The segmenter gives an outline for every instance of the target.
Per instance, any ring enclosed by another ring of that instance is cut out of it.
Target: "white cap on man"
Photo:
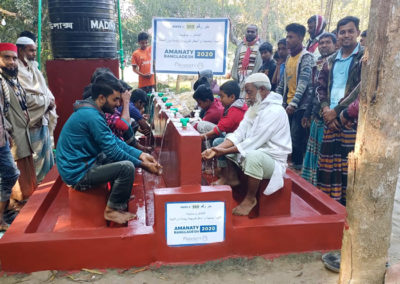
[[[36,44],[31,38],[27,37],[19,37],[16,42],[16,45],[36,45]]]
[[[253,74],[252,74],[245,79],[245,84],[250,83],[263,83],[264,87],[265,85],[268,90],[271,90],[271,84],[269,79],[268,76],[263,73],[255,73]]]

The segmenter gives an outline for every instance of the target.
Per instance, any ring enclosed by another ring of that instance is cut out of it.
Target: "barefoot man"
[[[237,185],[239,181],[233,164],[237,164],[247,177],[247,193],[245,198],[233,211],[233,215],[248,215],[251,210],[257,203],[256,196],[259,185],[262,179],[271,179],[263,194],[269,195],[283,187],[283,176],[286,170],[286,163],[288,154],[292,152],[289,121],[284,108],[282,106],[282,96],[271,91],[271,85],[267,76],[262,73],[255,73],[246,78],[245,82],[246,102],[249,108],[244,117],[237,130],[228,136],[222,144],[207,150],[202,153],[203,159],[210,159],[215,156],[219,157],[224,156],[230,161],[226,165],[229,167],[222,172],[221,179],[216,183],[221,184]]]
[[[103,74],[98,76],[92,86],[91,96],[85,100],[76,102],[74,106],[74,112],[65,124],[61,132],[57,146],[57,152],[56,156],[58,169],[63,181],[78,191],[86,191],[93,187],[99,186],[111,182],[111,191],[104,214],[104,219],[121,224],[135,218],[135,214],[127,212],[127,205],[131,195],[135,172],[135,167],[141,167],[152,173],[158,173],[161,167],[152,156],[129,146],[113,134],[107,124],[104,113],[112,113],[120,105],[122,86],[117,78]]]

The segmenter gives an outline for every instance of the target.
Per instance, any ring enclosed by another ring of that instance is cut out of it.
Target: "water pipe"
[[[41,41],[42,35],[41,31],[42,27],[42,0],[38,0],[38,30],[37,49],[37,56],[38,68],[40,71],[41,67]]]
[[[169,109],[173,112],[175,119],[176,117],[178,112],[178,108],[173,108]]]
[[[118,21],[119,29],[119,38],[120,50],[119,50],[121,70],[122,80],[124,79],[124,60],[123,43],[122,28],[121,21],[120,4],[120,0],[117,0]],[[42,0],[38,0],[40,1]]]

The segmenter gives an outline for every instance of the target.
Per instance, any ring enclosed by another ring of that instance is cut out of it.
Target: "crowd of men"
[[[138,129],[146,136],[152,138],[151,129],[143,114],[148,101],[147,93],[154,88],[154,75],[150,74],[150,52],[148,46],[148,34],[140,33],[138,40],[141,47],[132,55],[132,65],[141,78],[139,83],[141,88],[134,90],[125,82],[116,78],[108,68],[99,68],[95,70],[90,83],[83,91],[83,100],[75,102],[74,112],[63,127],[58,140],[56,158],[60,175],[65,183],[76,190],[81,191],[111,183],[111,193],[103,215],[106,220],[122,224],[134,218],[135,214],[127,212],[127,206],[131,196],[135,167],[139,167],[158,175],[162,168],[149,153],[152,149],[141,144],[135,139],[135,134]],[[53,134],[57,121],[55,98],[49,89],[36,61],[36,36],[30,32],[26,31],[21,33],[15,44],[11,43],[0,43],[0,230],[5,232],[27,200],[55,163],[53,152]]]
[[[247,176],[247,196],[232,212],[236,215],[248,215],[257,203],[256,196],[262,179],[271,179],[263,193],[271,194],[282,187],[287,163],[304,178],[337,201],[346,205],[347,169],[347,156],[354,148],[357,127],[358,105],[362,66],[366,58],[364,51],[366,32],[360,33],[358,18],[350,16],[341,19],[333,33],[325,31],[326,23],[322,16],[316,15],[307,20],[309,38],[304,46],[307,28],[295,22],[286,26],[286,37],[278,41],[275,53],[272,44],[260,40],[256,25],[248,25],[243,41],[234,38],[233,32],[231,39],[237,46],[230,80],[218,87],[210,70],[202,70],[194,87],[193,97],[201,109],[201,120],[193,124],[207,144],[202,155],[204,159],[218,158],[219,178],[216,184],[238,185],[240,179],[238,174]],[[139,48],[132,55],[133,71],[139,75],[139,89],[133,91],[129,85],[115,77],[109,69],[97,68],[83,94],[83,100],[75,102],[74,112],[62,128],[57,147],[58,169],[63,181],[76,190],[82,191],[110,182],[111,193],[104,215],[106,220],[124,224],[136,216],[126,210],[131,194],[135,167],[141,167],[154,174],[159,174],[162,168],[150,153],[152,149],[141,144],[134,138],[137,129],[150,138],[153,133],[142,112],[148,103],[147,93],[155,89],[155,76],[151,72],[151,49],[148,45],[148,33],[139,33],[138,38]],[[35,36],[29,32],[23,32],[15,43],[0,43],[0,228],[5,231],[17,212],[54,164],[52,134],[57,122],[55,100],[35,62],[36,51]],[[361,42],[357,41],[361,33]]]
[[[26,31],[21,33],[15,44],[11,43],[0,43],[0,231],[6,230],[28,198],[52,167],[54,163],[53,150],[53,134],[57,121],[57,116],[54,97],[47,86],[46,82],[35,61],[36,53],[36,36],[30,32]]]
[[[240,42],[233,35],[231,39],[237,46],[232,71],[233,81],[227,81],[219,90],[220,99],[214,97],[207,81],[202,78],[198,80],[193,97],[202,109],[202,121],[195,125],[198,131],[203,134],[203,140],[214,139],[213,148],[203,153],[203,157],[226,156],[230,158],[228,154],[241,154],[236,163],[246,175],[246,168],[249,164],[248,155],[250,150],[259,150],[270,142],[275,147],[285,139],[281,136],[278,143],[272,143],[273,135],[280,133],[284,126],[269,134],[279,123],[273,117],[263,118],[260,126],[257,121],[262,117],[261,110],[265,104],[278,94],[282,100],[281,104],[286,111],[289,127],[290,145],[281,145],[282,154],[288,151],[290,167],[311,183],[334,199],[345,205],[346,201],[347,173],[347,156],[354,148],[357,127],[358,107],[358,96],[360,88],[361,68],[365,59],[364,50],[366,30],[359,44],[359,18],[348,16],[340,20],[335,31],[331,33],[325,31],[326,23],[322,16],[316,15],[309,18],[307,22],[309,37],[308,41],[303,45],[307,30],[305,26],[297,23],[292,23],[286,26],[286,38],[278,41],[277,51],[273,55],[273,47],[269,42],[260,43],[257,26],[249,25],[246,30],[245,38]],[[256,204],[255,194],[251,193],[233,214],[247,215]],[[218,183],[228,183],[234,186],[237,182],[234,167],[230,171],[222,170]],[[246,123],[253,128],[243,134],[244,143],[235,139]],[[255,87],[254,92],[258,97],[256,101],[252,101],[251,83]],[[226,161],[219,158],[220,169],[226,167]],[[254,173],[248,177],[261,179],[262,175]],[[232,122],[235,117],[236,121],[226,128],[226,121]],[[231,147],[230,151],[222,151],[221,147]],[[225,98],[235,94],[228,103]],[[271,148],[264,151],[271,156]],[[234,84],[238,93],[231,91]],[[244,111],[232,112],[239,107]],[[270,170],[260,167],[259,172]],[[255,117],[251,121],[247,121],[251,115]],[[269,165],[265,161],[258,164]],[[255,140],[250,142],[254,134]],[[267,124],[269,129],[263,129]],[[257,154],[258,159],[263,155]],[[251,191],[250,183],[247,188]],[[225,88],[228,83],[230,88]]]
[[[215,184],[229,184],[233,186],[239,184],[238,173],[242,172],[247,178],[245,199],[233,211],[233,215],[248,215],[257,203],[256,195],[262,179],[271,179],[263,194],[271,194],[282,187],[287,164],[305,179],[342,204],[346,206],[348,155],[354,148],[357,128],[358,110],[362,65],[368,58],[364,54],[367,32],[360,33],[358,18],[351,16],[344,17],[337,24],[336,30],[332,32],[325,31],[326,23],[322,16],[316,15],[309,18],[307,22],[309,37],[308,41],[303,45],[307,30],[305,26],[297,23],[292,23],[286,26],[286,38],[279,41],[274,55],[271,43],[259,41],[257,26],[249,25],[246,30],[245,38],[240,42],[233,35],[231,39],[237,46],[232,71],[233,80],[222,85],[219,93],[222,101],[227,94],[223,85],[228,83],[237,85],[238,94],[231,105],[223,103],[224,108],[220,116],[222,121],[230,117],[228,110],[244,98],[248,109],[242,116],[242,120],[225,132],[221,131],[220,122],[207,120],[207,108],[203,119],[208,121],[205,128],[208,132],[199,129],[206,139],[214,138],[213,147],[205,150],[202,154],[204,159],[218,158],[220,178]],[[217,105],[209,89],[199,86],[193,95],[201,108]],[[340,264],[340,254],[326,254],[323,259],[328,268],[338,271]],[[357,41],[361,33],[361,41]],[[208,105],[203,103],[209,99]]]

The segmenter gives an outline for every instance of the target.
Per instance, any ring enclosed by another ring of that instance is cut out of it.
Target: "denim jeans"
[[[7,141],[5,147],[0,147],[0,202],[7,202],[10,198],[11,193],[12,189],[16,182],[18,178],[20,173],[15,163],[12,155]]]
[[[135,172],[135,168],[132,162],[128,161],[124,161],[109,163],[100,160],[92,167],[78,183],[73,186],[74,189],[80,191],[85,191],[91,188],[110,182],[112,186],[110,195],[107,206],[115,210],[125,210],[127,207],[133,184]]]

